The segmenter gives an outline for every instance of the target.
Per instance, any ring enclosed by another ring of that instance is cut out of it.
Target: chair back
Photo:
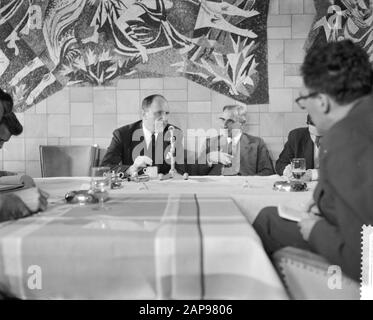
[[[56,146],[52,145],[44,146],[43,145],[39,147],[41,164],[41,169],[42,177],[63,177],[90,176],[92,166],[95,166],[97,162],[98,152],[98,146]]]

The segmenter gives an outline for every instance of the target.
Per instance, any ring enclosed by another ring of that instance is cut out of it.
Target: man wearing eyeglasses
[[[168,122],[169,108],[167,100],[161,95],[155,94],[145,98],[142,103],[141,110],[142,120],[136,122],[122,127],[114,131],[112,140],[102,161],[101,165],[110,167],[114,170],[123,172],[130,176],[143,173],[143,169],[149,166],[157,167],[157,172],[164,175],[169,173],[170,169],[170,143],[171,135],[170,126]],[[174,126],[172,133],[175,141],[176,151],[174,155],[176,159],[176,169],[177,173],[181,174],[185,173],[183,138],[181,130]]]
[[[313,200],[300,215],[302,219],[297,223],[280,218],[276,207],[269,207],[262,210],[257,217],[253,225],[261,238],[266,251],[270,254],[279,249],[288,246],[293,246],[312,251],[326,258],[330,264],[338,266],[349,276],[358,281],[360,277],[361,249],[361,234],[363,225],[373,225],[373,102],[372,91],[373,77],[371,65],[367,53],[352,42],[344,40],[339,42],[333,42],[312,47],[307,54],[301,69],[305,86],[300,106],[306,109],[323,138],[320,153],[320,171],[319,182],[313,196]]]
[[[319,156],[320,145],[322,136],[318,131],[310,116],[307,114],[307,128],[298,128],[289,132],[288,139],[280,155],[275,167],[278,174],[289,178],[292,177],[291,162],[293,158],[304,158],[306,162],[306,173],[303,179],[307,181],[318,180]],[[300,105],[305,97],[299,97],[296,101]]]
[[[246,116],[244,107],[235,105],[228,105],[223,108],[223,112],[219,118],[221,122],[221,135],[215,138],[207,139],[205,149],[201,154],[199,160],[199,175],[224,175],[228,176],[237,175],[241,175],[245,176],[254,175],[266,176],[274,174],[274,168],[267,147],[262,139],[248,134],[243,130],[246,122]],[[204,163],[203,159],[206,159],[207,164]]]

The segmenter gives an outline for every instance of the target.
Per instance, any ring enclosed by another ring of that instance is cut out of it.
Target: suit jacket
[[[272,161],[270,157],[269,152],[264,142],[261,138],[242,133],[240,140],[240,167],[238,175],[248,176],[253,175],[267,176],[274,174],[274,170]],[[221,175],[223,166],[222,164],[216,164],[210,167],[206,164],[199,165],[199,175]],[[206,140],[206,150],[201,154],[204,156],[213,151],[218,151],[221,144],[222,136],[221,136]],[[199,163],[204,163],[203,159],[200,158]],[[221,151],[225,152],[228,150],[223,150]]]
[[[361,233],[363,225],[373,224],[373,100],[371,96],[360,101],[349,113],[344,119],[334,125],[323,138],[320,153],[320,178],[319,183],[314,193],[314,198],[324,219],[316,223],[310,234],[309,243],[313,250],[327,258],[331,263],[340,266],[344,272],[356,280],[360,278],[361,246]]]
[[[285,145],[283,150],[280,155],[277,161],[275,166],[277,174],[282,175],[284,170],[286,166],[290,164],[293,158],[305,158],[306,162],[306,169],[314,169],[314,144],[311,138],[308,128],[298,128],[291,131],[288,136],[288,140]]]
[[[122,127],[114,131],[111,143],[101,163],[102,166],[110,166],[112,169],[120,167],[120,170],[125,172],[134,162],[135,158],[140,155],[148,155],[151,159],[151,146],[147,147],[145,142],[144,135],[142,128],[142,120]],[[170,161],[164,157],[170,149],[170,133],[168,132],[169,124],[165,128],[163,134],[158,134],[156,141],[156,161],[153,160],[153,165],[157,165],[159,173],[167,174],[170,169]],[[181,174],[185,173],[184,154],[184,150],[182,142],[182,131],[175,126],[176,146],[176,162],[175,169]]]

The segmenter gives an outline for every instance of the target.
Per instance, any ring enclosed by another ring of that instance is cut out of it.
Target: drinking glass
[[[305,158],[293,158],[291,164],[292,175],[295,180],[300,180],[306,172],[306,163]]]
[[[91,189],[96,197],[100,200],[99,201],[98,207],[92,209],[95,210],[106,210],[111,209],[103,204],[105,199],[108,195],[108,191],[106,191],[110,188],[111,180],[111,175],[110,168],[108,167],[92,167],[91,184]]]

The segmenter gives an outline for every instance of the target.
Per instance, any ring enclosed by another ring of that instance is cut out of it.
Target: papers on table
[[[278,213],[281,218],[296,222],[298,222],[303,218],[305,214],[304,212],[290,207],[285,205],[279,205],[278,208]]]

